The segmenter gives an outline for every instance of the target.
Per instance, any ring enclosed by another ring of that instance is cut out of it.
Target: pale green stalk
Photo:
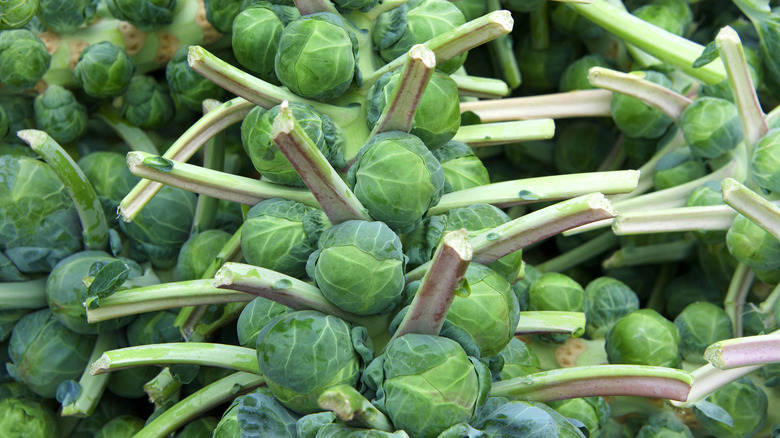
[[[472,147],[482,147],[528,141],[549,139],[553,137],[555,133],[555,122],[551,119],[540,119],[536,120],[512,121],[497,123],[492,123],[461,126],[453,139],[453,140],[466,143]]]
[[[215,223],[219,199],[204,195],[199,195],[197,201],[194,218],[191,228],[191,236],[203,231],[208,230],[213,228]],[[225,152],[224,147],[225,137],[225,133],[223,132],[217,134],[207,142],[204,148],[204,153],[203,164],[204,168],[220,171],[224,170]],[[213,99],[208,99],[203,101],[203,106],[204,114],[218,107],[222,103]]]
[[[732,330],[736,337],[741,337],[743,332],[742,323],[742,316],[745,300],[755,277],[753,271],[743,263],[739,263],[735,270],[727,290],[726,296],[724,300],[724,309],[732,321]]]
[[[522,79],[514,52],[513,47],[513,38],[509,35],[503,35],[488,43],[487,46],[494,69],[498,74],[506,83],[510,89],[514,89],[520,86]],[[486,5],[488,10],[500,10],[502,7],[499,0],[487,0]]]
[[[507,83],[498,79],[472,76],[456,72],[450,76],[457,84],[459,97],[475,97],[485,99],[497,99],[510,95],[510,89]]]
[[[46,289],[47,277],[41,277],[41,278],[19,282],[0,282],[0,309],[39,309],[47,306]]]
[[[548,311],[522,311],[520,315],[519,323],[515,331],[515,335],[554,333],[568,334],[574,337],[578,337],[584,335],[586,321],[584,313],[580,312]]]
[[[484,123],[491,122],[510,121],[522,119],[594,117],[611,117],[610,104],[612,93],[607,90],[593,89],[595,90],[581,90],[555,94],[487,100],[468,102],[462,102],[460,106],[462,112],[470,111],[478,115]]]
[[[619,214],[612,223],[612,231],[617,235],[626,235],[656,233],[694,231],[719,230],[725,231],[730,227],[737,213],[727,205],[684,207],[668,209],[623,213]]]
[[[721,184],[722,195],[725,202],[740,213],[748,218],[777,239],[780,239],[780,207],[776,204],[767,200],[733,178],[725,178]]]
[[[707,364],[691,372],[694,381],[689,394],[687,400],[680,401],[670,400],[672,405],[679,408],[687,408],[692,406],[697,402],[705,399],[712,393],[724,386],[742,377],[760,369],[762,365],[747,366],[728,370],[720,370],[709,364]]]
[[[142,345],[107,351],[91,365],[90,371],[93,376],[140,366],[182,364],[205,366],[212,366],[251,373],[259,374],[256,351],[254,349],[225,344],[203,343],[170,343]]]
[[[614,246],[618,244],[619,240],[612,232],[605,232],[581,245],[573,249],[549,259],[535,267],[542,272],[562,272],[579,265],[584,262],[596,256],[605,252]]]

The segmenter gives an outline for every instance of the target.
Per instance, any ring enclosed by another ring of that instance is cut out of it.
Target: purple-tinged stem
[[[762,365],[780,362],[780,331],[776,331],[770,334],[730,339],[717,342],[709,346],[704,353],[704,359],[711,363],[716,368],[724,370],[747,366]]]
[[[295,6],[299,11],[302,16],[322,12],[329,12],[339,14],[332,2],[328,0],[294,0]]]
[[[694,381],[687,399],[680,402],[676,401],[670,401],[674,406],[684,408],[689,407],[698,401],[703,400],[720,388],[736,380],[761,368],[762,365],[747,366],[743,367],[726,370],[721,370],[716,368],[710,364],[707,364],[691,372]]]

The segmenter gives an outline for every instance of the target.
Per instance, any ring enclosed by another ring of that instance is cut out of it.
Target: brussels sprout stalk
[[[724,205],[713,206],[685,207],[659,210],[621,213],[613,220],[612,229],[616,235],[625,235],[688,231],[721,230],[727,231],[737,213],[731,207]]]
[[[736,337],[741,337],[743,333],[742,320],[742,316],[745,300],[752,284],[755,276],[753,272],[746,264],[739,263],[736,268],[730,282],[724,302],[724,309],[727,313],[732,321],[733,331]]]
[[[753,372],[761,368],[763,365],[757,365],[735,368],[727,370],[721,370],[710,364],[707,364],[691,372],[694,381],[689,394],[687,400],[680,401],[670,400],[671,404],[676,407],[685,408],[692,406],[697,402],[706,399],[709,395],[725,385]]]
[[[195,123],[170,146],[163,156],[165,159],[185,162],[194,155],[203,144],[215,135],[229,126],[242,120],[251,109],[253,104],[241,98],[236,98],[224,103],[214,110],[210,111]],[[139,214],[141,209],[151,200],[162,187],[163,183],[146,180],[142,180],[136,186],[120,203],[119,214],[125,222],[130,222]]]
[[[0,282],[0,309],[38,309],[48,306],[45,292],[47,279],[46,277],[20,282]]]
[[[748,156],[752,156],[752,151],[755,145],[769,130],[755,90],[752,78],[749,73],[748,67],[739,35],[732,28],[727,26],[720,30],[715,39],[720,56],[727,71],[729,82],[734,95],[734,99],[739,111],[741,123],[748,152]]]
[[[428,216],[445,213],[450,210],[465,207],[477,203],[488,203],[502,208],[510,206],[572,198],[596,192],[602,193],[607,195],[630,192],[635,189],[640,173],[634,170],[599,172],[550,176],[522,179],[491,184],[444,194],[439,203],[427,212]]]
[[[353,425],[360,427],[391,432],[395,430],[389,419],[352,386],[346,385],[336,385],[325,390],[318,398],[318,403],[321,408],[334,412],[341,420]]]
[[[397,131],[410,132],[417,107],[436,67],[436,61],[434,53],[424,45],[419,44],[414,46],[409,50],[398,81],[371,133],[370,137],[386,131]]]
[[[217,171],[179,161],[163,159],[159,157],[141,152],[129,152],[127,158],[131,172],[144,178],[148,178],[149,182],[153,181],[194,192],[247,205],[254,205],[264,200],[277,197],[297,201],[306,205],[318,207],[319,205],[316,199],[308,190],[264,182],[254,179]]]
[[[466,272],[472,257],[472,250],[469,244],[467,233],[465,229],[448,233],[444,236],[431,261],[430,268],[425,272],[418,290],[414,297],[410,307],[392,338],[395,339],[408,333],[426,334],[435,336],[439,334],[453,300],[459,289],[464,288],[464,281]]]
[[[542,272],[562,272],[579,265],[584,262],[596,256],[605,252],[614,246],[618,244],[619,240],[612,232],[605,232],[581,245],[571,250],[549,259],[535,267]]]
[[[521,311],[518,325],[515,331],[516,335],[538,334],[545,333],[556,333],[567,334],[577,338],[585,333],[585,314],[581,312],[547,311]]]
[[[685,108],[691,103],[690,99],[666,87],[644,79],[642,73],[624,73],[601,67],[594,67],[589,70],[588,79],[591,85],[632,96],[660,110],[673,120],[677,121]]]
[[[523,119],[591,117],[611,117],[610,104],[612,94],[609,90],[594,89],[592,90],[580,90],[563,93],[522,97],[514,97],[495,100],[487,100],[468,102],[461,102],[461,112],[471,111],[478,115],[483,122],[496,122]]]
[[[541,140],[553,138],[555,131],[555,125],[553,119],[537,119],[539,120],[512,121],[506,122],[481,124],[461,126],[453,139],[455,141],[460,141],[466,143],[472,147],[481,147],[513,143],[523,141]]]
[[[646,264],[660,264],[679,261],[683,260],[688,257],[698,244],[698,240],[694,238],[684,238],[676,241],[650,245],[634,246],[625,247],[618,250],[614,253],[601,264],[604,269],[609,269]]]
[[[78,383],[79,391],[78,395],[71,403],[63,404],[61,414],[63,416],[87,416],[91,415],[100,400],[105,388],[108,383],[109,375],[103,375],[95,376],[90,373],[90,367],[87,366]],[[103,353],[116,347],[117,338],[115,331],[99,334],[88,363],[88,365],[99,359]]]
[[[200,195],[198,199],[191,229],[191,236],[203,231],[213,228],[216,218],[218,199],[210,196]],[[204,160],[203,167],[219,171],[223,171],[225,158],[224,147],[225,134],[222,132],[217,134],[207,142],[204,148]],[[206,99],[203,103],[204,114],[220,105],[220,102],[212,99]]]
[[[372,220],[367,211],[344,181],[333,168],[296,120],[286,100],[281,105],[280,112],[273,122],[271,134],[272,140],[277,146],[304,181],[333,225],[349,220],[359,220],[368,221]]]
[[[144,392],[148,395],[150,402],[155,404],[155,406],[161,406],[173,397],[177,395],[182,385],[172,374],[169,367],[165,367],[153,378],[143,385]]]
[[[490,395],[496,397],[505,397],[509,399],[545,402],[581,397],[594,396],[623,395],[640,396],[684,401],[688,398],[694,379],[690,373],[672,368],[649,366],[621,365],[598,365],[551,370],[494,383]]]
[[[140,438],[154,438],[168,436],[183,425],[214,408],[227,402],[236,397],[256,389],[265,383],[264,378],[253,373],[237,372],[202,388],[168,409],[148,424],[134,436]]]
[[[747,217],[773,236],[780,240],[780,207],[764,198],[732,178],[725,178],[721,184],[721,188],[724,201],[740,213]]]
[[[574,3],[568,4],[581,15],[631,44],[660,59],[679,68],[688,74],[706,83],[715,84],[727,78],[724,67],[715,62],[700,68],[693,68],[692,64],[700,55],[705,47],[678,36],[638,18],[623,10],[611,5],[605,0],[595,0],[591,3],[586,5]]]
[[[780,362],[780,331],[776,331],[770,334],[723,340],[711,345],[705,350],[704,359],[720,370],[726,370],[745,366],[762,365]]]
[[[471,76],[457,72],[449,76],[455,81],[458,86],[458,95],[464,97],[474,97],[486,99],[497,99],[506,96],[510,94],[510,90],[506,82],[497,79]]]
[[[91,364],[90,373],[96,375],[140,366],[180,364],[212,366],[259,374],[256,353],[254,349],[224,344],[204,343],[167,343],[143,345],[107,351],[96,361]]]
[[[67,189],[74,202],[81,222],[84,246],[89,249],[105,249],[108,244],[108,227],[104,212],[96,193],[87,178],[72,158],[45,132],[31,129],[19,131],[17,135],[23,140],[47,162],[54,170]]]
[[[487,44],[487,46],[494,69],[502,79],[506,82],[510,89],[514,89],[521,85],[522,80],[513,49],[513,42],[511,36],[505,35],[497,38]],[[487,0],[486,5],[487,10],[501,10],[501,5],[499,0]]]
[[[104,104],[94,114],[95,117],[103,122],[115,133],[123,140],[125,144],[133,150],[141,151],[153,154],[158,155],[159,151],[155,145],[145,132],[140,128],[131,124],[117,113],[110,105]]]

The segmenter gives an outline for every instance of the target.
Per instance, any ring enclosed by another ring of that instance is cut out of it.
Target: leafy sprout
[[[76,30],[83,25],[91,22],[96,14],[100,1],[98,0],[71,0],[67,1],[59,0],[40,0],[39,7],[37,15],[43,25],[53,31],[59,33],[68,33]]]
[[[652,309],[644,308],[632,312],[618,320],[606,334],[606,349],[608,357],[610,363],[661,366],[677,368],[681,366],[681,359],[678,347],[680,340],[680,335],[675,325]]]
[[[36,97],[34,103],[35,118],[37,128],[47,132],[57,143],[69,143],[78,139],[85,135],[87,131],[88,116],[86,108],[78,102],[72,92],[58,85],[50,85],[45,92]]]
[[[51,56],[48,52],[45,45],[36,35],[25,29],[15,29],[0,32],[0,83],[12,89],[29,89],[36,85],[50,67]]]
[[[209,99],[221,100],[225,90],[197,73],[189,66],[187,60],[189,46],[184,46],[175,51],[173,58],[165,65],[165,75],[172,97],[176,103],[182,105],[190,110],[198,113],[202,112],[202,104],[204,100]]]
[[[167,89],[157,82],[153,77],[146,75],[137,75],[131,79],[122,105],[121,114],[130,124],[146,129],[157,129],[163,127],[173,118],[175,111],[174,104]]]
[[[232,34],[232,46],[234,55],[241,65],[265,80],[277,82],[274,66],[275,57],[283,29],[291,21],[299,17],[300,13],[294,7],[262,1],[244,9],[236,16],[232,24],[235,30]]]
[[[44,404],[37,401],[24,398],[6,398],[0,402],[0,427],[7,436],[39,436],[43,437],[48,436],[57,436],[58,432],[57,416]]]
[[[107,41],[103,41],[89,46],[81,52],[73,72],[76,85],[83,88],[89,96],[97,98],[107,98],[119,96],[128,89],[132,76],[135,71],[135,63],[123,49]]]
[[[176,269],[179,281],[200,279],[220,251],[230,238],[230,234],[222,230],[207,230],[196,234],[189,238],[182,246],[178,256]]]
[[[111,14],[115,17],[121,20],[126,21],[142,29],[148,30],[171,24],[173,20],[173,13],[177,3],[177,0],[106,0],[106,4]]]

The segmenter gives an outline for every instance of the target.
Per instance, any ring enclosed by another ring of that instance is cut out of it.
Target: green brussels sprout
[[[461,121],[458,93],[458,87],[455,81],[448,75],[435,71],[422,94],[415,112],[410,133],[420,138],[429,149],[435,149],[443,145],[452,139],[458,131]],[[374,128],[389,100],[401,76],[400,69],[393,73],[389,72],[383,75],[370,89],[366,98],[367,118],[367,125],[370,130]]]
[[[94,189],[103,208],[106,218],[112,226],[118,226],[117,215],[117,209],[121,201],[135,186],[141,179],[131,173],[127,165],[125,156],[119,152],[100,151],[90,153],[79,159],[77,164],[84,173]]]
[[[669,32],[680,36],[684,35],[692,24],[693,20],[693,14],[687,2],[681,2],[674,0],[652,0],[649,4],[633,10],[632,14],[641,19],[657,26]]]
[[[174,101],[195,112],[202,113],[202,102],[206,99],[210,99],[221,100],[224,94],[224,89],[194,71],[188,64],[187,59],[189,46],[183,46],[177,50],[172,58],[166,65],[165,75],[170,91],[172,97]]]
[[[220,251],[231,237],[230,233],[220,230],[207,230],[196,234],[189,238],[182,246],[178,256],[176,269],[179,281],[183,281],[200,279],[216,257]]]
[[[334,0],[334,4],[341,10],[347,10],[347,11],[356,9],[361,11],[366,12],[374,7],[378,4],[379,0]]]
[[[490,183],[488,172],[481,160],[475,155],[473,151],[467,144],[456,141],[449,141],[442,146],[432,150],[432,154],[440,163],[444,173],[445,181],[443,193],[447,193],[485,185]]]
[[[87,132],[87,112],[85,107],[77,102],[73,94],[68,90],[57,85],[50,85],[45,92],[36,97],[34,103],[35,118],[37,128],[46,132],[56,141],[60,143],[69,143],[82,137]]]
[[[456,423],[469,422],[487,397],[490,385],[490,374],[485,365],[477,359],[468,356],[458,343],[450,339],[429,335],[407,334],[391,341],[387,346],[383,354],[372,361],[363,373],[363,381],[373,399],[372,403],[388,416],[397,429],[406,431],[411,436],[422,438],[433,438]]]
[[[298,18],[300,14],[295,7],[280,5],[262,1],[242,10],[235,18],[232,25],[235,30],[232,35],[232,48],[235,56],[240,65],[255,73],[262,79],[273,82],[277,82],[274,66],[275,58],[282,32],[285,26],[291,21]]]
[[[181,332],[173,324],[179,312],[175,310],[168,310],[144,313],[135,318],[127,327],[127,339],[130,346],[144,345],[177,342],[181,341]]]
[[[388,226],[381,222],[368,222],[356,220],[350,220],[334,226],[324,231],[320,237],[317,248],[309,257],[306,266],[307,273],[325,297],[337,306],[347,311],[360,315],[367,315],[385,313],[393,309],[400,301],[405,284],[404,270],[406,263],[400,239]]]
[[[118,96],[126,92],[128,88],[135,69],[135,63],[123,49],[107,41],[102,41],[88,46],[82,51],[73,71],[75,84],[84,89],[87,95],[96,98],[109,98]]]
[[[215,29],[221,33],[226,34],[232,33],[234,20],[241,10],[241,2],[238,0],[204,0],[204,6],[207,20]]]
[[[628,158],[629,168],[637,168],[650,160],[657,150],[659,145],[658,139],[649,139],[637,138],[624,135],[623,138],[623,148],[625,151]]]
[[[462,12],[451,2],[444,0],[412,0],[388,11],[383,12],[376,20],[372,35],[374,48],[385,61],[391,61],[406,54],[414,45],[424,43],[436,36],[456,28],[466,22]],[[462,65],[466,58],[466,52],[436,66],[445,73],[452,73]]]
[[[120,20],[126,21],[143,30],[149,30],[173,23],[173,16],[177,1],[175,0],[106,0],[106,4],[111,14],[115,17]]]
[[[94,410],[90,416],[81,418],[70,433],[69,438],[93,437],[98,433],[102,426],[114,418],[124,414],[139,415],[143,415],[137,410],[138,404],[130,402],[109,392],[104,392]]]
[[[703,357],[705,349],[715,342],[733,337],[732,324],[728,315],[724,309],[712,303],[706,302],[696,302],[689,305],[675,318],[674,323],[680,334],[680,340],[679,350],[685,360],[692,363],[702,364],[706,363]]]
[[[763,390],[745,376],[722,387],[709,396],[706,401],[714,404],[727,412],[733,422],[733,427],[707,415],[694,404],[693,410],[696,417],[708,432],[717,438],[738,438],[754,436],[765,424],[767,417],[768,400]]]
[[[0,402],[0,429],[4,436],[13,437],[54,437],[58,436],[58,427],[57,418],[53,412],[45,405],[36,401],[24,398],[6,398]]]
[[[647,424],[643,425],[636,435],[637,438],[657,438],[662,437],[667,438],[694,438],[691,430],[675,415],[669,412],[659,412],[651,415],[648,420]]]
[[[241,398],[238,407],[237,417],[242,437],[251,437],[270,436],[278,438],[298,438],[296,427],[298,416],[287,409],[275,399],[271,390],[267,388],[259,388],[259,389]]]
[[[595,339],[603,338],[608,330],[613,326],[618,319],[634,311],[639,309],[639,300],[635,292],[623,282],[611,277],[600,277],[588,283],[585,289],[585,300],[586,332],[590,338]]]
[[[186,425],[176,434],[175,438],[212,438],[214,430],[219,421],[217,418],[209,416],[201,416]]]
[[[132,320],[134,316],[129,316],[104,321],[97,323],[88,323],[84,303],[87,299],[87,288],[82,281],[85,277],[94,276],[101,266],[117,260],[117,259],[102,251],[85,250],[71,255],[59,262],[50,273],[46,283],[46,292],[47,300],[54,316],[69,329],[77,333],[89,335],[111,331],[126,325]],[[141,268],[130,261],[131,269],[137,277],[141,273]]]
[[[90,23],[93,19],[100,3],[100,0],[72,0],[68,1],[58,0],[40,0],[37,16],[45,27],[57,33],[69,33],[74,31],[86,23]]]
[[[692,191],[687,198],[685,206],[687,207],[724,205],[719,181],[710,181],[698,187]],[[710,231],[694,231],[694,235],[702,242],[711,245],[721,243],[725,241],[726,231],[712,230]]]
[[[473,423],[474,426],[492,438],[535,437],[543,437],[580,438],[585,436],[573,423],[550,407],[541,403],[522,401],[510,401],[506,399],[493,397],[488,400]]]
[[[175,110],[173,101],[167,89],[157,82],[153,77],[145,75],[139,75],[132,78],[127,89],[121,110],[121,115],[133,125],[146,129],[157,129],[167,125],[173,117]]]
[[[703,271],[709,283],[722,289],[726,289],[739,263],[729,252],[725,240],[725,232],[724,239],[721,243],[711,245],[705,244],[699,245],[697,261],[698,259],[699,268]],[[764,272],[779,272],[777,271],[755,271],[759,280],[773,284],[777,282],[771,281],[765,281],[769,278],[762,279]]]
[[[113,419],[104,425],[94,438],[131,438],[144,427],[144,421],[137,417],[130,415],[122,415]]]
[[[299,419],[296,424],[296,430],[299,438],[315,438],[320,430],[327,425],[335,422],[336,418],[334,413],[330,411],[326,411],[305,415]]]
[[[296,186],[304,186],[303,182],[294,168],[272,140],[271,135],[273,121],[279,113],[282,106],[278,105],[268,110],[258,107],[253,108],[241,124],[241,137],[243,145],[255,168],[263,177],[272,182],[280,184]],[[344,135],[340,127],[334,123],[330,117],[320,113],[305,104],[291,103],[289,106],[296,120],[334,168],[339,169],[345,167],[345,160],[343,154]]]
[[[596,437],[600,436],[601,429],[605,424],[611,413],[610,405],[601,397],[583,397],[565,400],[553,401],[549,403],[549,406],[565,417],[578,420],[586,426],[590,436]]]
[[[541,371],[541,367],[540,360],[529,346],[524,342],[514,337],[510,341],[498,354],[489,359],[489,365],[493,376],[493,380],[509,380],[517,377],[521,377]]]
[[[132,222],[120,222],[120,228],[131,240],[131,255],[136,259],[149,259],[155,267],[162,269],[172,268],[176,264],[178,252],[189,236],[190,226],[194,217],[196,202],[196,196],[192,193],[166,185],[158,193],[145,207]]]
[[[328,424],[319,429],[316,436],[318,438],[409,438],[405,431],[388,432],[374,429],[367,429],[351,427],[338,423],[334,423],[332,424]]]
[[[681,360],[678,348],[680,341],[680,335],[675,325],[652,309],[642,309],[634,311],[619,319],[607,333],[605,346],[609,362],[615,364],[627,364],[661,366],[676,368],[681,367]]]
[[[621,93],[613,93],[610,106],[613,119],[618,128],[627,136],[632,137],[652,139],[661,137],[667,130],[673,121],[662,112],[638,99]],[[669,78],[663,74],[655,71],[631,72],[645,79],[670,89],[672,84]]]
[[[321,12],[303,16],[290,22],[281,33],[278,50],[275,56],[275,73],[280,82],[296,94],[303,97],[324,101],[333,99],[340,96],[349,88],[354,78],[359,78],[360,73],[357,62],[357,40],[353,32],[348,29],[340,17],[330,12]]]
[[[773,129],[758,141],[755,147],[750,163],[751,176],[757,185],[763,189],[773,192],[780,192],[780,178],[777,171],[780,165],[780,159],[778,159],[780,148],[780,129]]]
[[[551,93],[557,90],[561,77],[566,69],[579,55],[580,51],[578,41],[571,39],[552,40],[546,49],[535,49],[532,45],[531,38],[527,37],[514,46],[514,51],[520,73],[522,77],[521,92],[526,95],[533,94]]]
[[[481,0],[463,0],[452,3],[460,10],[463,15],[466,22],[476,19],[484,15],[488,12],[485,2]]]
[[[242,396],[234,399],[226,410],[216,426],[213,433],[213,438],[233,438],[241,436],[241,429],[238,420],[238,407],[241,400],[244,396]]]
[[[49,309],[43,309],[22,317],[13,329],[8,349],[11,362],[6,364],[7,370],[13,379],[25,384],[38,395],[48,398],[54,398],[57,388],[61,382],[79,378],[87,364],[95,342],[94,336],[81,335],[71,331],[58,321]]]
[[[36,35],[25,29],[16,29],[12,30],[5,30],[0,32],[0,83],[11,89],[29,89],[36,85],[49,68],[51,57],[44,44]],[[4,14],[0,19],[5,18]]]
[[[0,157],[0,177],[5,183],[0,185],[0,248],[17,269],[24,274],[49,272],[60,260],[81,249],[82,245],[81,227],[75,207],[64,186],[50,166],[41,161],[28,157],[4,155]]]
[[[320,394],[329,387],[340,384],[354,385],[358,382],[361,360],[354,346],[358,340],[357,331],[340,319],[314,311],[296,311],[281,316],[266,325],[257,336],[257,350],[259,369],[277,400],[289,409],[304,414],[320,411],[317,401]],[[279,348],[282,344],[286,348]]]
[[[239,343],[243,347],[255,348],[257,343],[257,337],[261,329],[268,323],[279,316],[293,311],[288,307],[271,300],[261,297],[257,297],[244,308],[238,318],[236,327]]]
[[[321,232],[331,225],[323,211],[297,202],[278,198],[274,198],[260,202],[248,211],[241,233],[242,252],[247,263],[276,271],[295,277],[302,277],[305,273],[307,259],[316,248]]]
[[[588,80],[589,70],[593,67],[613,68],[615,64],[600,54],[590,54],[580,58],[568,65],[561,75],[559,86],[559,91],[564,92],[579,90],[595,89]],[[571,10],[566,7],[560,7],[555,10]]]
[[[756,270],[772,270],[780,268],[780,241],[745,216],[738,214],[727,232],[726,241],[728,249],[732,256],[742,263]]]
[[[707,169],[704,162],[694,157],[689,147],[677,149],[667,154],[661,158],[656,166],[653,176],[653,185],[656,190],[661,190],[677,186],[694,180],[702,177],[707,174]]]
[[[360,202],[367,208],[370,215],[377,220],[385,222],[389,227],[400,233],[409,232],[417,226],[428,209],[440,200],[444,185],[444,174],[441,166],[421,140],[416,136],[398,131],[392,131],[379,134],[371,138],[359,151],[355,162],[350,168],[347,175],[348,184]]]
[[[22,399],[37,401],[43,401],[44,399],[36,394],[24,384],[13,380],[12,380],[3,369],[3,374],[0,378],[0,401],[11,398]],[[2,347],[3,351],[0,355],[1,364],[9,361],[8,353],[7,349],[8,343],[3,343],[0,347]]]
[[[38,9],[40,0],[5,0],[2,6],[2,10],[0,14],[0,30],[17,29],[26,25],[35,15]]]
[[[602,123],[589,121],[587,122],[576,122],[566,125],[559,134],[554,149],[554,159],[555,166],[559,173],[576,173],[593,172],[597,170],[614,145],[616,137],[610,128]]]
[[[680,117],[679,124],[686,142],[695,156],[706,158],[715,158],[735,148],[743,136],[739,113],[735,104],[727,100],[711,97],[700,97],[687,106]]]
[[[763,312],[760,307],[754,303],[746,303],[742,311],[742,327],[744,336],[752,336],[770,333],[778,329],[778,322],[773,312]]]
[[[583,312],[585,308],[585,291],[576,281],[564,274],[553,272],[549,272],[543,274],[532,282],[528,290],[529,298],[529,311],[546,310]]]

